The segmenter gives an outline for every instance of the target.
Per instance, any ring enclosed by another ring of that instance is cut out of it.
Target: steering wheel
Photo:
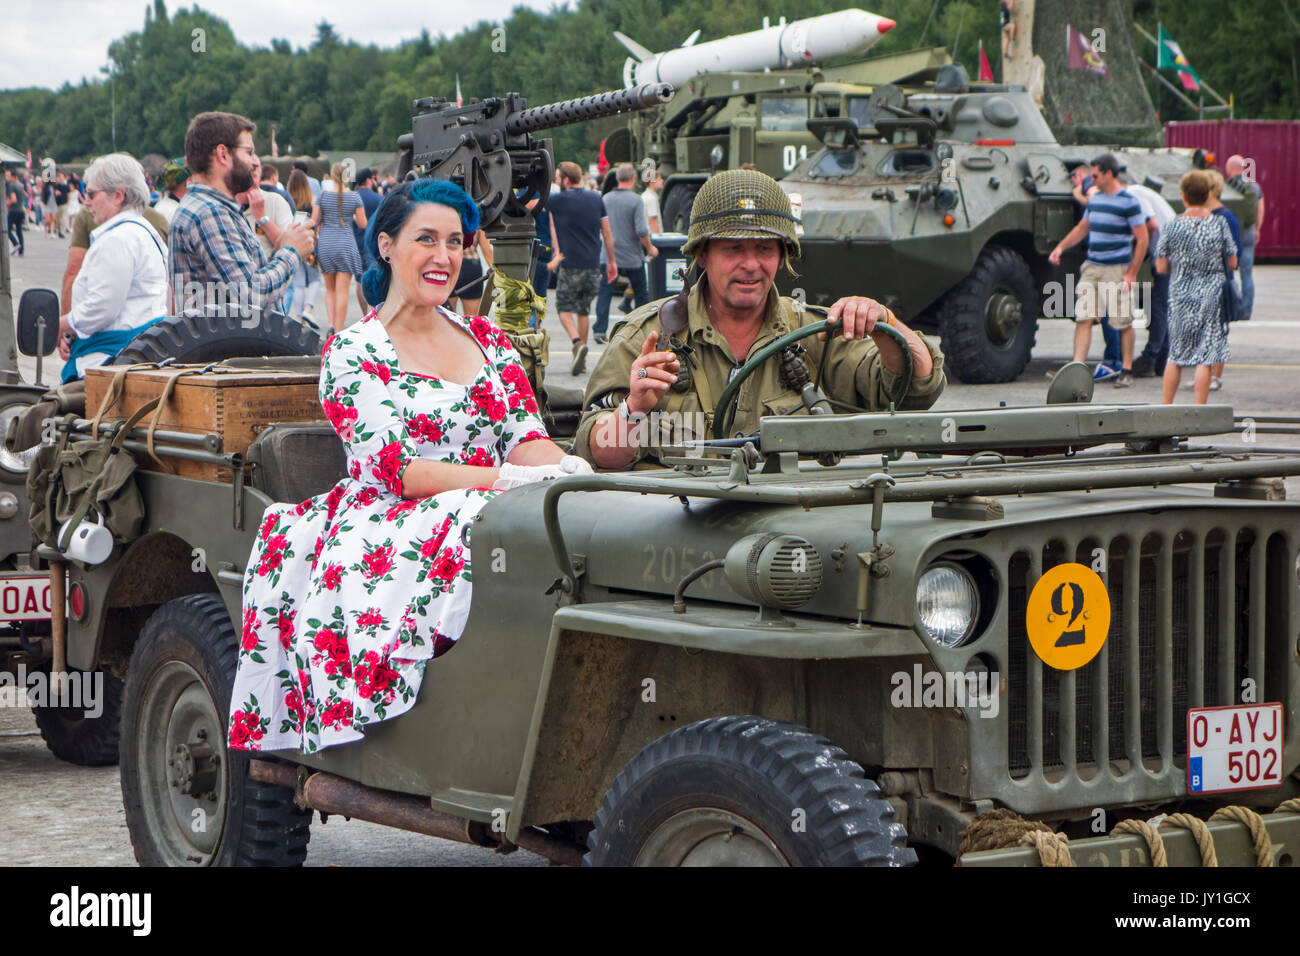
[[[809,336],[824,332],[831,334],[840,327],[840,321],[827,319],[792,331],[763,347],[742,365],[731,378],[719,399],[713,415],[713,438],[718,439],[725,438],[734,418],[733,400],[746,379],[769,358],[795,342]],[[903,371],[899,376],[895,392],[890,401],[897,407],[910,389],[913,377],[913,359],[907,339],[900,331],[890,325],[878,322],[872,331],[882,330],[895,339],[903,355]],[[822,367],[824,365],[828,349],[824,349]],[[818,384],[822,377],[819,369]]]

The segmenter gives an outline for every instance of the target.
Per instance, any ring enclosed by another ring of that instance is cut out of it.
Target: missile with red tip
[[[624,81],[627,88],[647,83],[668,82],[678,87],[697,74],[721,72],[792,68],[863,53],[896,25],[896,21],[854,8],[697,44],[698,30],[680,47],[656,54],[618,31],[613,34],[632,55],[624,65]]]

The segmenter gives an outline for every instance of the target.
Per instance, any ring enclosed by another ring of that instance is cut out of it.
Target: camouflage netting
[[[1134,44],[1147,42],[1134,30],[1130,0],[1036,0],[1034,12],[1033,52],[1043,59],[1045,67],[1044,116],[1062,143],[1110,143],[1135,146],[1161,146],[1163,142],[1160,128],[1137,61],[1140,50]],[[1106,76],[1068,68],[1067,24],[1091,39],[1095,30],[1103,30],[1105,50],[1099,52],[1110,74]]]

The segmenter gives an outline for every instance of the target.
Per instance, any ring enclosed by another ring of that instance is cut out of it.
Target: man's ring
[[[645,379],[648,375],[647,368],[643,367],[638,369],[636,375],[638,379]]]

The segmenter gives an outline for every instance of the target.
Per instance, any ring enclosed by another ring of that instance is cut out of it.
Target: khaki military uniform
[[[747,358],[734,356],[725,337],[714,328],[708,317],[703,296],[707,279],[703,279],[690,292],[688,329],[683,334],[691,351],[684,356],[677,382],[660,399],[646,426],[658,433],[641,442],[636,459],[624,468],[636,467],[656,445],[712,437],[712,413],[732,371]],[[872,339],[851,340],[838,336],[825,343],[812,334],[798,343],[808,350],[803,358],[815,383],[823,349],[829,348],[823,381],[817,383],[828,398],[874,410],[887,408],[899,376],[885,369]],[[615,332],[590,379],[584,398],[584,413],[574,438],[573,453],[590,460],[590,434],[595,422],[627,397],[632,364],[640,355],[647,335],[661,328],[657,315],[663,299],[634,310]],[[775,355],[745,381],[738,394],[731,436],[756,432],[761,416],[808,413],[799,393],[780,382],[780,357]],[[751,347],[750,355],[791,330],[823,320],[823,315],[805,310],[797,300],[779,296],[774,288],[770,293],[761,331]],[[901,406],[908,409],[928,409],[945,387],[942,353],[932,341],[921,335],[935,366],[929,375],[915,378]],[[668,348],[660,335],[659,350]]]

